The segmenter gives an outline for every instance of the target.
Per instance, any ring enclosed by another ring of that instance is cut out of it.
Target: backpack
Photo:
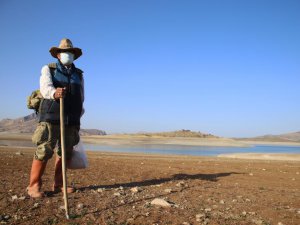
[[[43,97],[40,92],[40,90],[36,90],[32,92],[30,96],[27,97],[27,108],[35,110],[36,115],[39,111],[39,108],[43,99]],[[49,66],[50,71],[52,77],[56,68],[56,63],[51,63],[47,65]],[[77,68],[76,69],[77,73],[78,72],[80,79],[81,81],[83,76],[83,71]]]
[[[34,109],[37,114],[39,110],[39,107],[43,98],[43,97],[40,92],[40,90],[36,90],[32,92],[30,96],[27,97],[27,108],[30,109]]]

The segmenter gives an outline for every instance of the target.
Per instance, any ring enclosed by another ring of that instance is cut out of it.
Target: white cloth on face
[[[54,94],[56,90],[56,89],[53,84],[52,77],[50,71],[50,67],[49,69],[48,65],[46,65],[42,67],[40,79],[40,91],[44,99],[54,99]],[[84,102],[84,80],[82,76],[82,102]],[[83,107],[82,114],[83,115],[85,111],[85,110]]]

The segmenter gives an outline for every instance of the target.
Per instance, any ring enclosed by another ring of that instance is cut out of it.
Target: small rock
[[[99,193],[103,193],[101,192],[105,191],[105,188],[98,188],[97,191]]]
[[[249,173],[250,177],[251,176],[255,175],[253,173]]]
[[[121,187],[120,185],[119,190],[123,190],[124,189],[122,185]]]
[[[182,187],[185,186],[185,183],[182,181],[181,181],[175,185],[178,187]]]
[[[33,206],[33,208],[38,208],[39,204],[40,203],[35,203]]]
[[[220,200],[219,204],[220,203],[221,204],[225,204],[225,201],[224,200]]]
[[[191,225],[191,224],[187,222],[183,222],[182,225]]]
[[[212,207],[213,209],[217,209],[219,207],[217,205],[213,205]]]
[[[117,192],[113,194],[113,195],[118,197],[122,195],[121,194],[120,192]]]
[[[300,210],[297,210],[297,214],[300,214]]]
[[[20,198],[19,196],[19,200],[25,200],[27,198],[25,196],[21,196]]]
[[[164,192],[168,193],[172,193],[172,189],[168,188],[169,189],[165,189]]]
[[[196,221],[199,222],[206,217],[206,215],[201,213],[202,214],[197,214],[196,217]]]
[[[262,225],[264,223],[263,220],[257,219],[252,219],[252,222],[257,225]]]
[[[285,225],[281,222],[278,222],[278,225]]]
[[[20,152],[16,152],[15,154],[21,156],[25,155],[23,153],[19,151]]]
[[[155,198],[152,202],[151,200],[151,205],[156,205],[164,207],[170,207],[173,205],[163,199],[157,198]]]
[[[242,213],[243,216],[246,216],[247,214],[246,210],[245,212],[244,210]]]
[[[85,206],[81,203],[80,203],[77,205],[77,209],[81,209]]]
[[[64,210],[65,210],[65,206],[63,205],[59,207],[59,209]]]
[[[121,205],[122,204],[125,204],[125,201],[124,200],[120,200]]]
[[[267,170],[263,168],[262,170],[265,171]]]
[[[233,203],[237,202],[237,199],[233,199],[232,201]]]
[[[6,215],[4,217],[5,220],[9,220],[11,217],[12,216]]]
[[[256,213],[254,212],[248,212],[249,215],[256,215]]]
[[[134,194],[142,191],[141,188],[137,187],[134,187],[129,190]]]
[[[245,199],[246,202],[251,202],[251,200],[249,199]]]
[[[148,212],[144,214],[146,215],[145,216],[147,217],[151,214]]]
[[[207,208],[203,210],[205,210],[205,212],[211,212],[213,210],[211,208]]]
[[[12,197],[12,201],[19,199],[18,198],[18,196],[17,195],[13,195]]]

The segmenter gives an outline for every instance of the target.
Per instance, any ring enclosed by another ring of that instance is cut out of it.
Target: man
[[[40,91],[43,97],[42,101],[39,108],[39,123],[33,135],[32,139],[33,143],[37,145],[37,149],[35,152],[31,170],[29,186],[27,188],[28,195],[34,198],[38,198],[44,195],[41,191],[42,178],[47,162],[53,155],[56,145],[58,145],[55,163],[55,171],[53,189],[54,192],[62,191],[63,182],[62,175],[62,166],[60,138],[60,98],[64,98],[65,132],[65,143],[66,157],[67,163],[72,157],[73,146],[79,142],[80,117],[83,113],[84,89],[83,79],[81,70],[75,67],[73,61],[79,58],[82,54],[81,49],[73,47],[72,42],[68,39],[62,39],[60,43],[59,47],[53,47],[49,50],[52,56],[58,59],[56,63],[52,63],[47,65],[42,68],[40,80]],[[74,188],[68,187],[66,192],[70,193],[74,192]]]

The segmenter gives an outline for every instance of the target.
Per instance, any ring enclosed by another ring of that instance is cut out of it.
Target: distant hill
[[[242,138],[242,140],[262,141],[280,142],[300,142],[300,131],[296,132],[284,134],[276,135],[266,135],[250,138]],[[241,140],[240,138],[239,140]]]
[[[4,119],[0,121],[0,133],[33,133],[35,130],[38,122],[37,119],[37,115],[34,113],[21,118],[13,119]],[[106,132],[101,130],[95,129],[81,129],[80,131],[80,135],[106,135]]]
[[[181,130],[169,132],[161,132],[153,133],[141,132],[137,134],[130,134],[133,135],[142,135],[150,137],[154,136],[167,137],[188,137],[205,138],[218,138],[218,137],[211,134],[207,134],[205,133],[188,130],[183,129]]]

